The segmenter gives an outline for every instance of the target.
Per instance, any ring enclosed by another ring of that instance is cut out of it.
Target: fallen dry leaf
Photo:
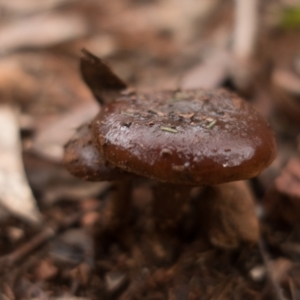
[[[63,146],[70,138],[74,133],[76,128],[82,124],[91,120],[95,116],[99,109],[97,104],[95,101],[91,101],[76,108],[70,112],[62,116],[58,117],[44,125],[43,128],[38,129],[37,133],[33,141],[32,149],[31,150],[35,152],[40,156],[45,157],[54,161],[61,162],[63,155]]]
[[[34,198],[25,176],[21,154],[21,145],[19,135],[19,131],[16,114],[9,106],[2,106],[0,109],[0,166],[0,205],[4,206],[9,212],[22,218],[30,222],[40,222],[41,218]]]
[[[73,39],[81,37],[87,34],[88,30],[87,25],[84,19],[76,15],[52,13],[47,13],[47,14],[35,16],[31,16],[25,19],[9,24],[3,25],[0,32],[0,54],[6,54],[18,49],[25,48],[35,48],[48,47],[72,40]]]
[[[229,75],[229,62],[230,58],[229,54],[225,51],[215,51],[206,58],[204,60],[202,63],[196,66],[186,73],[183,78],[181,84],[181,89],[191,89],[198,88],[211,89],[219,87],[227,78]]]
[[[271,218],[284,221],[290,224],[297,224],[300,220],[300,162],[299,155],[295,157],[291,158],[280,174],[274,182],[274,186],[270,189],[265,198],[264,202],[266,210]]]
[[[1,0],[0,3],[0,9],[11,15],[26,15],[35,13],[48,10],[77,1],[78,0],[46,0],[42,1],[22,0],[17,0],[11,1]]]
[[[288,92],[295,94],[300,94],[300,79],[298,75],[290,70],[281,68],[278,68],[273,71],[272,78],[272,82],[279,87],[282,88]]]

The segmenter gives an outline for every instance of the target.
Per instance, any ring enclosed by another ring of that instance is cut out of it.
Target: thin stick
[[[249,59],[253,54],[255,48],[256,42],[257,33],[258,13],[258,0],[235,0],[235,23],[233,41],[233,52],[237,59],[244,61]]]
[[[290,278],[288,281],[291,294],[292,300],[296,300],[296,296],[295,285],[292,279]]]
[[[259,251],[260,251],[263,261],[267,271],[267,276],[270,283],[273,289],[273,293],[275,297],[276,300],[285,300],[285,298],[282,293],[281,289],[279,285],[275,279],[272,272],[270,262],[271,264],[264,242],[261,237],[258,242]]]
[[[75,224],[86,214],[92,211],[99,211],[103,206],[102,202],[95,207],[91,208],[75,214],[66,220],[61,224],[57,226],[47,226],[39,233],[26,243],[19,248],[13,252],[0,258],[0,269],[4,268],[4,267],[8,268],[13,266],[34,251],[40,247],[45,243],[55,237],[58,233],[62,232],[71,227]]]

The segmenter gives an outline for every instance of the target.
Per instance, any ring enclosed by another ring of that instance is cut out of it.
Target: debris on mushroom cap
[[[130,177],[134,176],[118,168],[112,167],[109,166],[107,161],[106,161],[95,147],[92,142],[92,138],[90,125],[84,123],[77,131],[75,136],[67,143],[65,147],[64,158],[64,164],[70,173],[76,176],[86,180],[93,181],[109,181],[121,179]]]
[[[87,85],[91,90],[98,101],[101,104],[109,102],[115,98],[119,93],[127,87],[125,83],[112,72],[109,67],[104,64],[100,59],[84,49],[82,50],[83,56],[80,62],[80,68],[81,74],[84,80]]]
[[[160,92],[148,94],[133,94],[119,97],[114,102],[107,104],[92,123],[94,137],[98,144],[100,151],[108,161],[122,169],[136,174],[166,182],[194,185],[208,185],[250,178],[258,174],[273,161],[276,151],[275,139],[272,130],[266,122],[252,107],[235,95],[224,90],[212,91],[194,90],[186,91]]]

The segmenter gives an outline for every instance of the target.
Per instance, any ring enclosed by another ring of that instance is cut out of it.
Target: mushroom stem
[[[248,185],[245,181],[238,181],[212,186],[208,186],[204,188],[199,196],[198,209],[200,216],[201,227],[206,233],[212,245],[219,248],[226,249],[234,249],[245,243],[254,245],[258,242],[259,234],[259,224],[257,216],[255,214],[255,200]]]
[[[131,194],[132,180],[120,180],[114,182],[114,190],[112,191],[112,195],[107,204],[107,209],[105,210],[104,221],[104,228],[114,231],[122,226],[122,224],[126,224],[129,220],[130,215],[129,211],[131,199]]]
[[[182,218],[184,213],[184,207],[188,200],[190,196],[191,186],[178,185],[163,183],[157,183],[153,188],[154,199],[153,208],[153,213],[155,221],[155,226],[159,232],[171,231],[175,229]]]

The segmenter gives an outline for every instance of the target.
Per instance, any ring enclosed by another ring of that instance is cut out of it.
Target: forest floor
[[[82,0],[18,0],[12,1],[0,0],[0,181],[0,299],[111,299],[130,300],[259,299],[300,300],[300,69],[300,1],[269,0],[257,7],[257,17],[246,13],[244,18],[257,25],[253,38],[243,42],[244,33],[239,34],[237,28],[242,28],[236,17],[238,1],[208,0],[114,0],[110,1]],[[193,196],[181,229],[174,238],[174,247],[170,251],[142,233],[152,221],[148,181],[138,180],[132,186],[132,205],[128,209],[131,221],[119,231],[103,232],[101,224],[107,206],[114,193],[114,184],[107,182],[87,182],[69,175],[62,163],[63,147],[82,123],[90,121],[100,109],[92,94],[82,80],[79,69],[79,62],[83,48],[102,58],[122,80],[141,91],[199,88],[226,88],[237,93],[252,105],[270,122],[277,138],[277,157],[271,165],[257,177],[246,182],[254,198],[261,231],[259,243],[227,249],[213,246],[203,228],[198,228],[197,213],[193,208],[197,197]]]

